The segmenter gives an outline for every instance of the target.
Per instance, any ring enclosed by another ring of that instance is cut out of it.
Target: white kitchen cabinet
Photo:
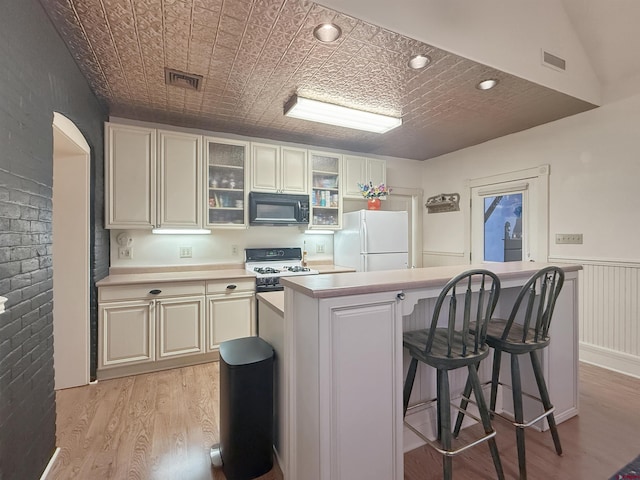
[[[344,198],[354,198],[363,199],[358,183],[362,184],[372,182],[374,186],[384,183],[386,184],[386,160],[368,158],[359,156],[345,155],[343,158],[343,171],[342,169],[343,185],[342,194]]]
[[[105,128],[105,183],[106,228],[138,229],[167,228],[198,228],[202,226],[202,181],[201,136],[134,126],[106,123]]]
[[[339,229],[341,225],[342,207],[341,184],[341,171],[342,155],[315,151],[309,152],[311,168],[310,173],[311,202],[310,229]]]
[[[232,339],[256,335],[256,316],[255,279],[237,280],[211,281],[207,283],[207,347],[208,351],[217,350],[221,342]]]
[[[157,319],[158,345],[158,358],[165,358],[203,353],[205,344],[204,339],[205,333],[204,296],[197,297],[179,298],[158,300],[155,307]]]
[[[308,193],[308,171],[307,150],[270,144],[251,143],[251,191],[257,191],[279,193],[302,194]]]
[[[99,347],[98,351],[100,364],[99,368],[104,368],[155,361],[155,324],[151,310],[152,304],[147,301],[126,301],[101,306],[99,310]]]
[[[248,194],[244,186],[248,184],[248,174],[249,142],[209,137],[204,137],[204,146],[206,169],[207,213],[205,217],[205,226],[216,228],[247,228],[248,224],[247,205]]]
[[[156,131],[155,129],[105,123],[105,228],[126,228],[147,229],[153,228],[156,222]]]
[[[197,362],[199,357],[205,353],[205,281],[192,281],[186,282],[122,285],[99,287],[99,303],[98,378],[110,378],[160,369],[179,365],[170,363],[174,360],[187,364]]]
[[[157,225],[161,228],[201,228],[203,207],[202,194],[202,137],[197,135],[158,130],[158,216]]]

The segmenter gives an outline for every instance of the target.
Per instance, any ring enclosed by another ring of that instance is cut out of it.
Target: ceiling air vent
[[[542,50],[542,61],[543,65],[547,66],[554,69],[561,71],[566,71],[566,61],[563,59],[546,51]]]
[[[196,91],[200,90],[201,84],[203,77],[199,75],[186,73],[171,69],[165,67],[165,84]]]

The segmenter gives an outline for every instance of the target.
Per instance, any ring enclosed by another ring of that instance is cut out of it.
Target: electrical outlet
[[[555,244],[583,244],[583,234],[556,234],[555,239]]]
[[[231,248],[231,252],[232,256],[238,256],[239,254],[239,252],[238,245],[232,245]]]
[[[316,244],[316,253],[325,253],[325,244],[321,242],[320,242]]]
[[[180,258],[191,258],[192,256],[192,247],[190,246],[181,246],[179,250],[179,254]]]
[[[133,257],[133,253],[132,248],[133,247],[130,246],[126,247],[119,247],[118,250],[118,258],[121,259],[132,259]]]

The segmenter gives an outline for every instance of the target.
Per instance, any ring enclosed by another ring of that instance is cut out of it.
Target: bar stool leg
[[[511,354],[511,366],[512,388],[515,422],[520,424],[524,423],[524,418],[522,396],[522,392],[518,356],[515,354]],[[527,477],[526,470],[525,432],[523,427],[516,427],[516,439],[517,445],[520,480],[526,480]]]
[[[487,435],[494,432],[492,427],[489,413],[480,382],[477,371],[477,366],[469,365],[469,371],[468,384],[472,384],[481,419],[483,424],[484,430]],[[504,480],[504,475],[495,438],[489,438],[488,443],[489,447],[499,480]]]
[[[403,419],[406,415],[406,413],[408,406],[409,400],[413,386],[415,378],[418,363],[417,359],[412,357],[408,371],[404,386],[403,393]]]
[[[533,369],[538,386],[541,399],[545,410],[553,408],[551,403],[539,360],[535,351],[531,351],[530,355]],[[550,428],[555,448],[558,455],[562,455],[562,449],[553,412],[550,412],[547,416],[547,420]]]
[[[496,407],[498,384],[499,386],[499,375],[501,363],[501,357],[502,351],[494,349],[493,364],[492,372],[491,389],[490,403],[489,408],[491,412],[494,412]]]
[[[455,426],[453,432],[453,437],[457,438],[460,432],[463,421],[465,415],[464,411],[466,411],[469,402],[465,399],[470,397],[471,392],[472,388],[471,379],[472,378],[468,377],[462,394],[463,397],[461,401],[460,408],[457,415]],[[479,364],[476,368],[476,372],[479,366]],[[473,366],[469,366],[470,369]]]
[[[443,450],[450,451],[452,442],[451,427],[450,402],[450,395],[448,371],[437,370],[438,376],[438,384],[439,424],[441,444]],[[448,455],[443,455],[443,480],[452,480],[452,457]]]

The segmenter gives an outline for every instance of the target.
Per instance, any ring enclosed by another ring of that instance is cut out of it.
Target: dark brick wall
[[[37,0],[0,0],[0,134],[0,295],[8,297],[7,311],[0,315],[0,480],[27,480],[39,478],[55,448],[55,405],[53,355],[52,224],[52,123],[54,110],[63,114],[77,125],[91,147],[92,191],[91,274],[92,290],[90,318],[92,337],[92,369],[95,373],[97,309],[95,282],[108,273],[108,234],[103,228],[103,123],[106,118],[105,110],[98,102]]]

